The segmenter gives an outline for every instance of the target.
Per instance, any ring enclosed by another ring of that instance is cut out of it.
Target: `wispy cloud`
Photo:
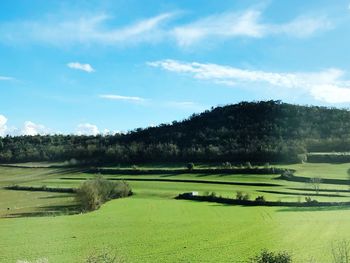
[[[53,45],[65,45],[84,44],[88,45],[93,44],[101,44],[108,45],[121,44],[133,42],[145,42],[157,40],[160,36],[159,30],[164,22],[175,15],[171,13],[164,13],[153,17],[144,19],[125,26],[111,26],[112,17],[105,14],[98,14],[87,16],[81,16],[72,19],[59,16],[54,17],[50,16],[45,19],[34,21],[25,21],[4,23],[0,24],[0,41],[7,42],[27,43],[28,42],[45,43]]]
[[[161,68],[168,71],[187,74],[192,77],[198,79],[211,81],[218,84],[233,86],[238,85],[242,87],[247,87],[258,84],[263,87],[274,87],[279,89],[283,89],[288,92],[293,93],[297,90],[306,92],[315,99],[329,103],[343,103],[350,102],[350,80],[344,78],[345,72],[339,69],[332,68],[317,72],[273,72],[241,69],[234,67],[215,64],[192,62],[184,62],[173,60],[162,60],[148,63],[148,65]]]
[[[309,17],[305,16],[296,18],[292,21],[280,24],[271,24],[262,22],[262,15],[260,11],[254,10],[248,10],[239,13],[235,12],[228,12],[209,16],[190,23],[186,25],[181,25],[174,28],[172,32],[177,41],[180,46],[189,46],[204,40],[223,39],[238,37],[261,38],[270,35],[281,34],[285,34],[296,37],[306,37],[311,35],[320,30],[330,29],[331,23],[326,17]]]
[[[147,99],[139,97],[131,96],[125,96],[108,94],[106,95],[99,95],[99,98],[118,101],[124,101],[132,103],[138,103],[144,106],[155,107],[166,108],[170,108],[180,110],[203,110],[204,108],[203,106],[195,102],[189,101],[183,101],[163,100],[159,100]]]
[[[125,96],[109,94],[104,94],[106,95],[99,95],[99,97],[103,99],[116,100],[126,101],[133,102],[142,102],[147,100],[145,99],[140,97],[132,96]]]
[[[301,16],[289,21],[277,24],[264,22],[264,18],[261,10],[248,9],[240,12],[227,12],[214,14],[185,23],[175,19],[180,16],[175,12],[163,13],[122,25],[115,26],[116,19],[103,13],[68,17],[64,15],[48,16],[38,20],[6,22],[0,23],[0,42],[9,43],[15,42],[19,44],[24,43],[43,43],[57,46],[68,45],[82,45],[89,46],[94,44],[109,45],[127,45],[139,43],[151,43],[168,41],[175,42],[182,48],[207,41],[215,41],[229,39],[237,37],[260,38],[272,35],[287,35],[295,37],[307,37],[319,31],[329,29],[332,24],[327,17],[313,16]],[[173,23],[169,23],[172,18]]]
[[[12,77],[4,76],[0,76],[0,81],[10,81],[15,79]]]
[[[83,71],[90,73],[95,71],[91,65],[89,64],[84,64],[77,62],[71,62],[66,65],[69,67],[69,68]]]

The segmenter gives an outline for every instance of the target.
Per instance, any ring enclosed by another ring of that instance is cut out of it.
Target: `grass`
[[[74,196],[60,193],[14,191],[0,189],[0,220],[0,234],[1,262],[15,262],[22,259],[34,261],[39,258],[46,258],[51,262],[81,262],[93,250],[102,250],[106,247],[118,252],[128,262],[242,262],[265,248],[275,251],[284,250],[291,252],[297,262],[307,262],[311,257],[322,263],[331,261],[331,242],[338,240],[348,239],[350,235],[350,209],[342,207],[322,208],[247,207],[172,199],[181,192],[195,191],[203,192],[213,191],[222,196],[234,197],[237,191],[248,192],[252,199],[259,195],[264,195],[267,200],[276,200],[295,201],[315,192],[303,183],[275,180],[273,175],[212,175],[182,174],[177,176],[157,175],[134,176],[142,179],[157,178],[168,179],[224,181],[222,182],[272,183],[281,185],[267,187],[179,182],[129,181],[135,195],[129,198],[110,201],[94,212],[85,214],[53,216],[47,216],[53,214],[64,214],[67,207],[74,206]],[[77,187],[81,181],[60,178],[91,178],[93,175],[74,170],[68,170],[53,168],[36,168],[22,168],[0,167],[0,187],[12,184],[55,187]],[[316,173],[328,178],[347,178],[346,170],[350,164],[300,164],[285,166],[297,170],[296,175],[314,177]],[[325,194],[337,195],[336,190],[347,190],[347,186],[321,184],[320,196],[314,197],[320,201],[350,201],[350,192],[340,192],[338,196],[321,196]],[[111,175],[107,178],[124,178],[132,176]],[[17,218],[5,218],[15,213]],[[42,215],[37,218],[32,215]]]

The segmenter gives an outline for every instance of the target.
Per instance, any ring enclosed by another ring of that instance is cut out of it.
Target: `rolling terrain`
[[[96,211],[84,214],[74,214],[75,201],[73,195],[61,193],[15,191],[0,189],[1,203],[0,210],[1,262],[15,262],[21,259],[34,260],[45,257],[51,262],[82,262],[92,250],[101,250],[107,247],[115,251],[128,262],[214,262],[243,262],[264,248],[276,251],[285,250],[291,253],[297,262],[313,259],[317,262],[330,262],[330,244],[348,237],[350,210],[346,207],[310,207],[303,208],[281,207],[248,207],[173,199],[181,192],[197,191],[201,194],[212,192],[227,197],[234,197],[237,191],[248,193],[251,199],[263,195],[266,200],[303,201],[307,195],[319,201],[350,201],[350,193],[347,185],[333,185],[321,184],[318,195],[309,184],[275,179],[279,175],[263,174],[203,174],[199,173],[140,175],[120,175],[114,174],[103,174],[106,179],[138,179],[128,181],[135,193],[132,197],[108,202]],[[30,163],[29,168],[13,167],[0,167],[0,187],[13,184],[30,186],[67,187],[77,187],[85,178],[91,178],[96,175],[77,168],[35,167]],[[323,178],[347,178],[347,164],[307,164],[286,165],[283,167],[296,170],[295,175],[312,178],[317,175]],[[224,182],[233,184],[218,184],[214,182]],[[137,169],[146,169],[150,168],[141,166]],[[180,169],[174,165],[171,169]],[[209,167],[205,165],[198,168]]]

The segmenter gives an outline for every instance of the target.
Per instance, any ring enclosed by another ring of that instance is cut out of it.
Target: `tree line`
[[[55,161],[65,161],[73,159],[88,163],[129,163],[152,162],[222,162],[226,161],[235,162],[298,162],[304,160],[307,152],[313,152],[350,151],[350,111],[342,109],[312,106],[302,106],[289,104],[278,101],[262,101],[260,102],[246,102],[213,108],[200,114],[194,114],[187,119],[144,129],[137,129],[124,134],[88,136],[66,135],[23,136],[15,137],[8,136],[0,139],[0,162]]]

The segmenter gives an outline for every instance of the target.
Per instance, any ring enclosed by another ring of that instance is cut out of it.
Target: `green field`
[[[237,191],[247,192],[253,198],[262,195],[268,200],[297,201],[309,195],[319,201],[350,201],[350,193],[347,185],[320,185],[321,192],[317,196],[309,184],[274,179],[277,175],[182,174],[178,175],[163,174],[159,175],[106,175],[107,178],[132,178],[140,181],[129,181],[135,194],[131,197],[110,201],[96,211],[84,214],[65,215],[74,211],[75,203],[73,194],[38,192],[15,191],[0,189],[0,262],[15,262],[19,260],[34,260],[46,257],[50,262],[80,262],[94,250],[98,251],[107,248],[114,251],[128,262],[243,262],[264,248],[276,251],[285,250],[292,254],[296,262],[331,262],[331,246],[332,242],[348,239],[350,235],[350,211],[348,207],[306,208],[266,207],[246,207],[173,199],[180,193],[189,191],[212,192],[226,197],[234,197]],[[35,186],[76,187],[82,180],[70,180],[89,178],[95,176],[75,169],[40,167],[25,168],[11,167],[0,167],[0,187],[14,184]],[[347,170],[350,164],[298,164],[283,167],[296,169],[296,176],[347,179]],[[210,183],[198,183],[203,180],[239,183],[269,183],[277,186],[225,185]],[[150,181],[150,179],[173,180],[168,182]],[[199,182],[182,182],[185,180],[195,180]]]

